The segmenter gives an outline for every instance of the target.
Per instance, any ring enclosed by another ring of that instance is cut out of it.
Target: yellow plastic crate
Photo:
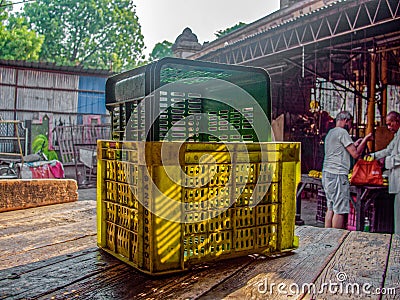
[[[298,245],[298,238],[294,235],[296,204],[296,189],[301,177],[300,164],[300,143],[208,143],[136,142],[98,141],[98,179],[97,186],[98,246],[123,261],[146,273],[155,275],[181,271],[188,269],[194,265],[217,259],[225,259],[257,253],[267,255],[295,249]]]

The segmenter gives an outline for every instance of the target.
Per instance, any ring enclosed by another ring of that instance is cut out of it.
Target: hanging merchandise
[[[378,161],[374,160],[370,161],[361,159],[360,158],[354,166],[352,175],[351,180],[351,185],[383,185],[382,169]]]

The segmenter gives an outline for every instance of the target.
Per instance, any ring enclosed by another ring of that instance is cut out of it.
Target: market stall
[[[353,209],[348,217],[347,229],[351,230],[353,228],[358,231],[363,231],[365,218],[367,217],[371,224],[371,231],[376,232],[380,232],[393,233],[393,199],[392,195],[388,194],[388,186],[386,185],[377,186],[359,185],[357,186],[351,185],[350,191],[352,195],[351,202],[351,206]],[[322,186],[321,179],[317,177],[312,177],[307,174],[302,174],[300,183],[297,192],[297,223],[302,224],[301,215],[301,203],[303,191],[308,187],[315,191],[318,195],[318,208],[316,214],[317,221],[323,222],[326,210],[326,200]]]

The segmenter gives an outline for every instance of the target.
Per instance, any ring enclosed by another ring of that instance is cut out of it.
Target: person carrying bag
[[[386,119],[386,123],[388,130],[394,133],[394,137],[387,147],[384,149],[370,154],[373,158],[377,160],[381,160],[385,167],[389,172],[389,181],[388,192],[395,195],[394,208],[394,231],[396,234],[400,234],[400,130],[399,132],[400,124],[400,113],[392,111],[387,114]]]

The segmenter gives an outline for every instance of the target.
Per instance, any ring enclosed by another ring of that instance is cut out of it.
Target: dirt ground
[[[322,222],[316,221],[317,207],[317,199],[311,196],[312,197],[303,198],[302,201],[301,216],[302,220],[306,223],[304,224],[307,225],[318,227],[324,227],[324,225]]]
[[[96,201],[96,188],[79,188],[78,191],[78,201],[85,200],[91,200]]]

